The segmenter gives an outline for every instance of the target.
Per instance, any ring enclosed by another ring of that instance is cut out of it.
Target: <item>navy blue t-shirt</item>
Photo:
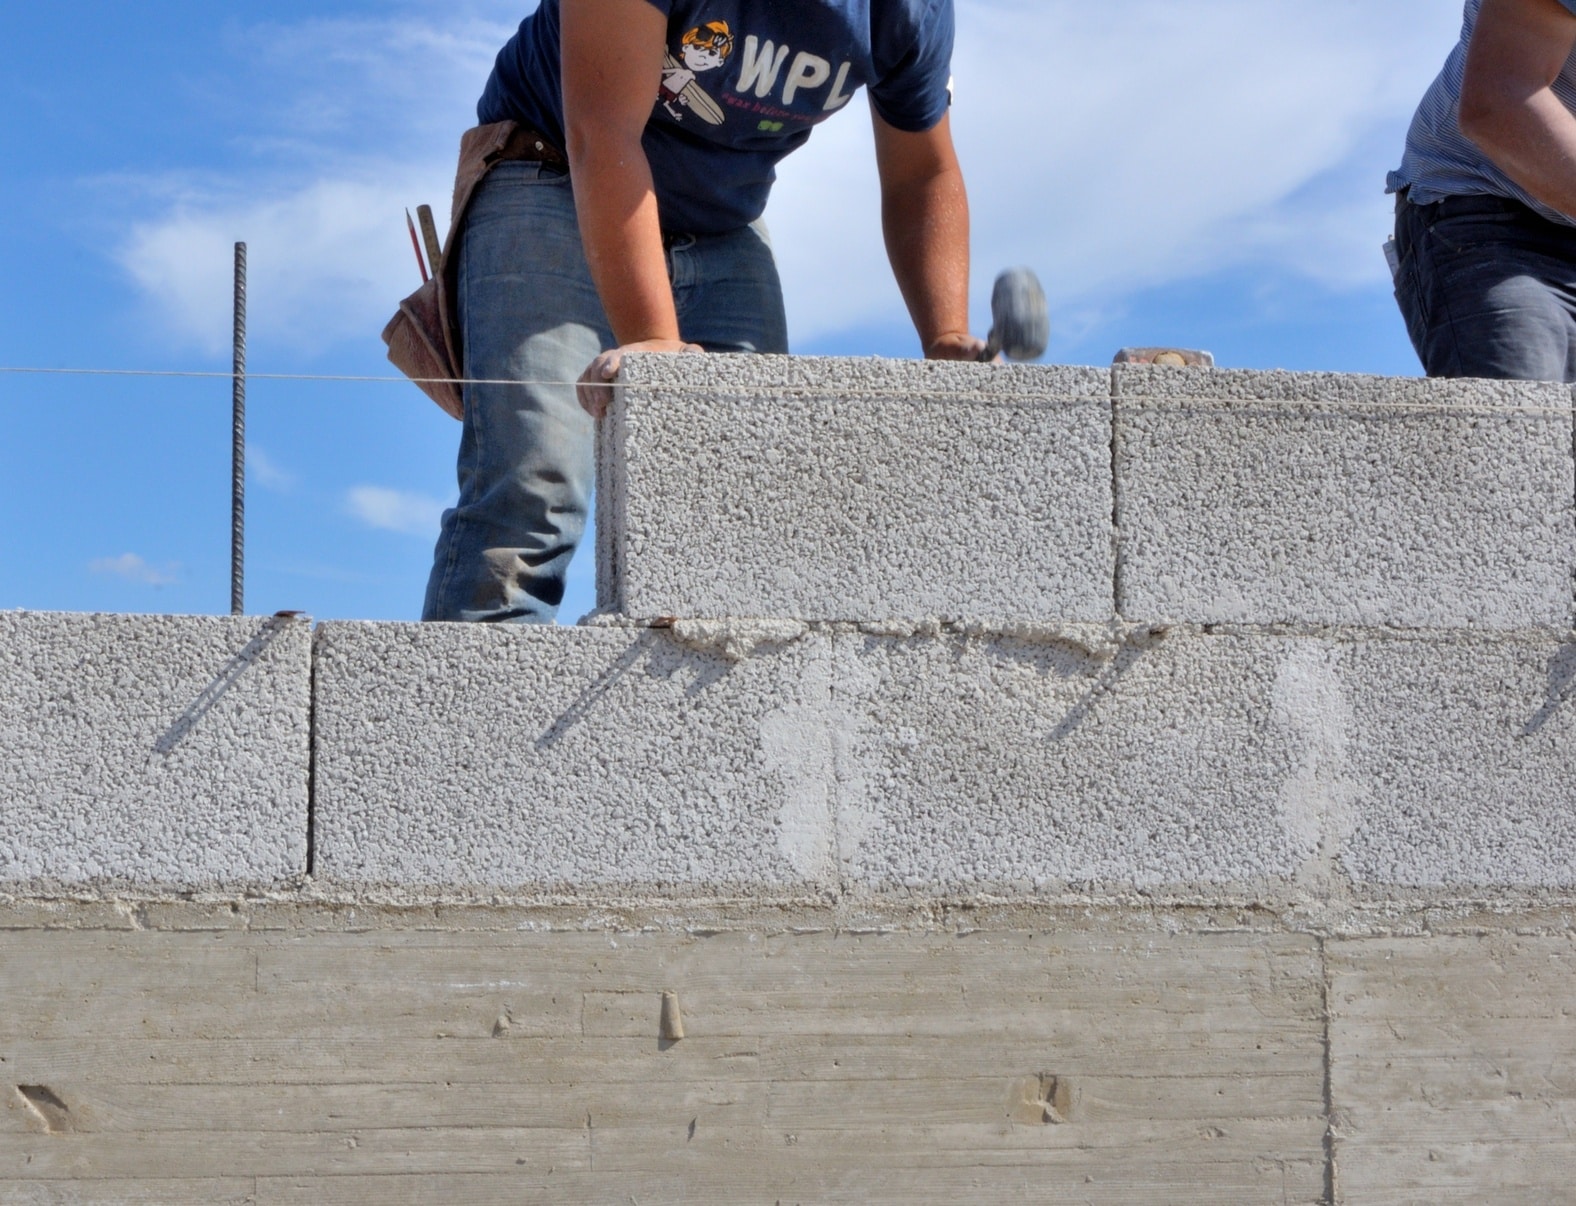
[[[868,87],[876,112],[894,128],[914,132],[932,129],[946,112],[954,28],[953,0],[649,0],[668,17],[668,53],[660,87],[644,137],[664,230],[716,234],[746,225],[763,213],[778,161],[806,141],[813,126],[844,108],[861,86]],[[543,0],[501,52],[477,109],[482,124],[511,119],[530,125],[562,147],[564,143],[560,51],[560,0]]]

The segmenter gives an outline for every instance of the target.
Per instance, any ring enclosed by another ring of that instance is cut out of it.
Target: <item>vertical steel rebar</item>
[[[247,245],[239,241],[234,248],[234,335],[232,394],[232,502],[231,615],[241,615],[244,611],[245,475]]]

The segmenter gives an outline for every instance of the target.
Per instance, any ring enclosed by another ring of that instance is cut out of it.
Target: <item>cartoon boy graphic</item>
[[[663,75],[659,91],[661,100],[670,116],[679,121],[683,121],[685,109],[696,114],[709,124],[722,125],[725,120],[723,112],[713,99],[698,85],[697,76],[722,66],[734,51],[734,39],[726,21],[714,21],[683,34],[680,51],[682,62],[669,55],[665,56]]]

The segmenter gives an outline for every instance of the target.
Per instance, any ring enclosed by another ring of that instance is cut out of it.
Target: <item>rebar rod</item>
[[[231,615],[241,615],[244,611],[246,376],[247,245],[239,241],[234,248],[234,338],[232,381],[232,486]]]

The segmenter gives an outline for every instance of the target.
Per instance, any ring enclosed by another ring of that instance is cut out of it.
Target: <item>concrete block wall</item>
[[[602,435],[600,586],[605,611],[584,628],[540,629],[333,623],[123,617],[0,616],[0,719],[10,755],[0,773],[0,883],[241,890],[303,877],[336,892],[503,892],[524,898],[652,892],[698,897],[832,899],[907,892],[1036,900],[1149,891],[1189,900],[1565,891],[1576,885],[1576,793],[1568,783],[1576,646],[1571,633],[1576,534],[1571,395],[1564,387],[1161,369],[1099,370],[776,358],[633,357]]]
[[[1569,999],[1576,982],[1576,663],[1571,396],[1563,388],[1187,371],[1050,369],[693,357],[632,360],[602,440],[600,616],[566,629],[0,613],[0,1202],[796,1201],[1543,1202],[1569,1197]]]

